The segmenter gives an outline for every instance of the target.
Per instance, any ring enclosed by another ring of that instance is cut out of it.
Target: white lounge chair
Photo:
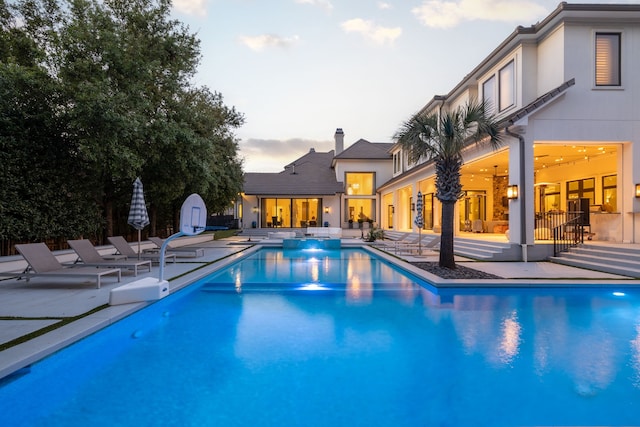
[[[111,236],[113,237],[108,237],[108,241],[112,244],[118,253],[126,257],[126,259],[133,260],[139,259],[148,260],[159,263],[160,259],[160,255],[158,253],[144,252],[138,254],[129,244],[124,237],[120,236]],[[165,263],[171,260],[174,264],[176,261],[176,254],[165,254]]]
[[[382,233],[386,237],[383,239],[374,241],[371,245],[377,248],[388,252],[392,250],[397,251],[398,246],[402,244],[402,243],[412,235],[409,233],[404,233],[399,235],[390,233]]]
[[[419,251],[432,250],[439,243],[441,238],[439,234],[432,238],[431,239],[431,235],[426,234],[421,237],[416,238],[411,241],[404,241],[400,243],[396,246],[396,254],[413,254]]]
[[[165,255],[171,253],[177,256],[196,257],[200,257],[204,255],[204,250],[201,248],[179,247],[173,247],[170,242],[167,247]],[[149,240],[154,243],[158,247],[154,251],[158,251],[163,246],[164,240],[158,237],[149,237]]]
[[[24,258],[29,265],[29,268],[19,275],[28,281],[33,277],[50,277],[63,279],[68,278],[85,278],[92,279],[96,281],[97,288],[100,288],[102,276],[109,275],[117,275],[119,283],[121,280],[121,270],[118,268],[99,268],[83,266],[66,267],[62,265],[44,243],[16,244],[15,246],[18,251]]]
[[[151,260],[110,260],[104,259],[89,240],[83,239],[81,240],[69,240],[68,243],[71,248],[77,253],[83,265],[101,267],[111,267],[132,269],[134,272],[134,276],[137,276],[138,268],[143,267],[147,268],[150,273],[152,266]]]

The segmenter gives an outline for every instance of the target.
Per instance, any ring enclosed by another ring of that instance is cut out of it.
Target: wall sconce
[[[325,214],[328,214],[330,210],[329,207],[325,207],[324,210]]]
[[[258,211],[258,207],[253,207],[252,209],[253,213],[258,213],[259,209]]]
[[[411,205],[411,211],[415,211],[415,203],[412,202]]]
[[[507,198],[510,199],[517,199],[518,197],[518,186],[516,185],[511,185],[507,186]]]
[[[391,213],[395,213],[395,210],[394,205],[390,205]]]
[[[635,187],[635,196],[636,198],[640,198],[640,184],[636,184]]]

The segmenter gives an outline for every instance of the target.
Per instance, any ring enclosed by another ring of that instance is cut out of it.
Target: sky
[[[452,89],[520,25],[530,26],[542,20],[560,4],[558,0],[191,0],[174,0],[172,17],[183,22],[201,41],[201,62],[193,83],[222,94],[225,104],[243,114],[246,123],[236,131],[245,172],[276,172],[311,149],[325,153],[333,148],[335,128],[343,128],[345,149],[361,138],[373,142],[393,142],[393,136],[402,124],[436,95],[445,95]],[[579,0],[574,3],[638,3],[638,1],[602,1]]]

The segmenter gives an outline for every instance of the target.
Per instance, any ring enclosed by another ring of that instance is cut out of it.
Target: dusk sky
[[[226,106],[233,106],[245,116],[246,123],[237,131],[245,172],[276,172],[311,148],[325,152],[334,148],[333,134],[338,126],[345,131],[345,148],[361,138],[374,142],[393,142],[392,137],[401,124],[436,95],[445,95],[520,25],[529,27],[543,19],[559,5],[558,0],[386,0],[174,0],[174,18],[182,20],[201,41],[202,60],[194,84],[222,93]],[[581,0],[573,3],[637,3],[637,1],[599,1]]]

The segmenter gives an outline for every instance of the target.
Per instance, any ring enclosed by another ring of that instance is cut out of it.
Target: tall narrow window
[[[595,40],[595,82],[596,86],[621,86],[621,33],[596,33]]]
[[[607,212],[617,212],[617,175],[602,176],[603,205],[603,209]]]
[[[393,154],[394,170],[394,174],[397,174],[402,172],[401,159],[401,153],[403,152],[397,152]]]
[[[485,102],[486,108],[487,113],[492,114],[495,112],[496,105],[495,98],[495,76],[492,77],[485,81],[482,86],[483,95],[483,101]]]
[[[502,111],[515,104],[514,72],[515,68],[513,60],[499,71],[499,111]]]

